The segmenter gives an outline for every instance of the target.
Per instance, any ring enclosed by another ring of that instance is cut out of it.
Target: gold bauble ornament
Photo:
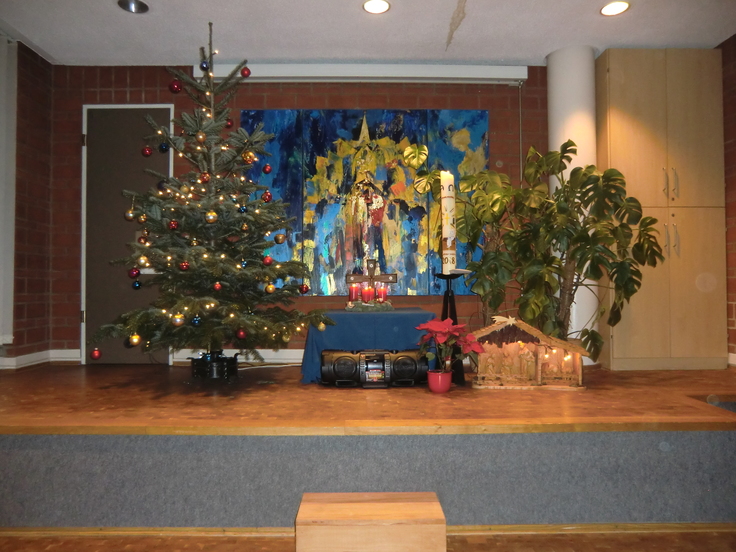
[[[188,185],[184,184],[180,187],[180,192],[183,194],[187,194],[190,192],[190,188]]]
[[[194,238],[190,241],[190,245],[193,247],[198,245],[198,242],[196,238]]]
[[[150,232],[149,231],[147,228],[143,228],[140,233],[142,237],[148,237]]]
[[[241,230],[244,232],[248,231],[249,227],[247,223],[243,223],[241,226]]]
[[[286,238],[285,234],[283,234],[279,233],[281,234],[276,234],[274,237],[274,242],[278,244],[282,244],[285,242]]]
[[[246,151],[241,154],[241,156],[244,162],[248,164],[251,164],[256,161],[256,157],[254,153],[250,151]]]
[[[178,327],[183,325],[185,321],[185,316],[181,314],[177,314],[172,317],[172,323],[173,325]]]
[[[274,292],[276,289],[275,285],[271,284],[268,284],[265,288],[266,293],[270,293],[268,294],[274,293]]]
[[[129,221],[131,221],[135,219],[135,212],[131,209],[127,211],[126,211],[124,215],[125,219]]]
[[[205,216],[205,218],[206,222],[211,224],[212,223],[216,222],[218,219],[218,214],[214,211],[208,211]]]
[[[196,140],[200,143],[204,143],[206,141],[207,137],[206,133],[202,131],[198,131],[195,136]]]
[[[149,259],[145,256],[140,256],[138,260],[138,264],[141,266],[148,266],[149,262]]]
[[[129,341],[131,345],[135,346],[139,345],[141,341],[141,337],[137,334],[134,334],[129,337]]]
[[[325,331],[326,329],[326,325],[322,322],[320,322],[317,327],[317,329],[321,332]]]
[[[147,216],[144,212],[137,217],[138,222],[142,224],[143,223],[145,223],[147,219]]]
[[[289,334],[285,334],[282,336],[282,340],[287,343],[290,341],[291,337]]]

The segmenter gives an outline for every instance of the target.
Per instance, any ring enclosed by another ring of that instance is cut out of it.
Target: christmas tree
[[[147,285],[158,287],[158,297],[151,305],[122,314],[113,323],[101,327],[94,340],[113,337],[126,340],[126,344],[142,347],[143,351],[193,349],[207,352],[203,358],[222,358],[219,353],[228,345],[240,350],[248,358],[263,360],[255,348],[278,349],[312,324],[321,329],[330,322],[321,311],[302,312],[288,308],[296,295],[309,293],[307,265],[297,260],[275,261],[267,251],[285,242],[292,221],[285,218],[285,203],[275,199],[269,190],[250,179],[249,171],[260,156],[266,155],[265,144],[272,138],[260,126],[249,132],[242,128],[230,131],[233,124],[227,105],[237,91],[236,86],[251,74],[244,59],[225,79],[216,82],[213,71],[212,26],[210,22],[208,51],[200,47],[201,78],[194,78],[175,68],[167,69],[175,77],[168,87],[174,94],[183,90],[198,107],[173,121],[178,135],[147,117],[154,132],[142,154],[149,157],[156,146],[162,152],[172,151],[188,164],[188,172],[175,178],[150,170],[146,171],[158,181],[147,194],[123,191],[132,203],[124,218],[141,225],[139,239],[130,244],[131,255],[113,262],[129,266],[128,276],[133,279],[133,290]],[[144,268],[155,274],[143,283],[138,278]],[[272,169],[266,164],[262,171],[267,174]]]

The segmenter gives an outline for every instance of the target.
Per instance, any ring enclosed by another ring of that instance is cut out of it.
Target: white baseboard
[[[0,369],[16,369],[48,362],[81,362],[81,350],[75,349],[73,350],[49,350],[16,357],[0,357]]]
[[[81,362],[81,352],[78,348],[73,350],[49,350],[16,357],[0,357],[0,370],[6,369],[11,370],[49,362]],[[302,364],[304,349],[283,349],[278,351],[270,350],[258,350],[266,363],[281,364]],[[196,357],[200,354],[196,351],[181,351],[169,356],[169,364],[189,364],[188,357]],[[238,350],[225,349],[224,354],[232,357]]]
[[[265,363],[284,364],[301,364],[304,353],[304,349],[282,349],[277,351],[273,350],[259,350],[258,351],[263,358]],[[169,355],[169,364],[189,364],[189,357],[199,357],[199,351],[191,350],[183,350],[176,353]],[[223,354],[227,356],[233,356],[239,351],[235,349],[224,349]],[[238,359],[241,361],[244,359]]]

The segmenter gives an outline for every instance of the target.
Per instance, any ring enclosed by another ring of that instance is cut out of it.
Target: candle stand
[[[446,281],[446,288],[443,298],[443,305],[441,319],[443,320],[450,318],[455,325],[459,324],[456,309],[455,296],[452,287],[452,281],[471,272],[463,269],[453,269],[450,274],[435,274],[436,278]],[[465,385],[466,383],[463,364],[462,360],[455,358],[452,364],[452,382],[458,385]],[[453,351],[456,354],[460,352],[460,347],[456,344]]]

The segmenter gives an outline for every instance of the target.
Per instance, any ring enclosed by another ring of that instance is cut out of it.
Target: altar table
[[[352,312],[344,310],[331,310],[326,312],[327,316],[335,322],[335,326],[328,326],[321,333],[317,328],[310,326],[307,337],[302,365],[302,383],[317,383],[321,376],[321,354],[323,350],[336,350],[357,351],[373,349],[400,350],[417,349],[420,338],[426,332],[417,330],[414,327],[435,318],[435,314],[420,308],[399,308],[392,311],[374,312]]]

